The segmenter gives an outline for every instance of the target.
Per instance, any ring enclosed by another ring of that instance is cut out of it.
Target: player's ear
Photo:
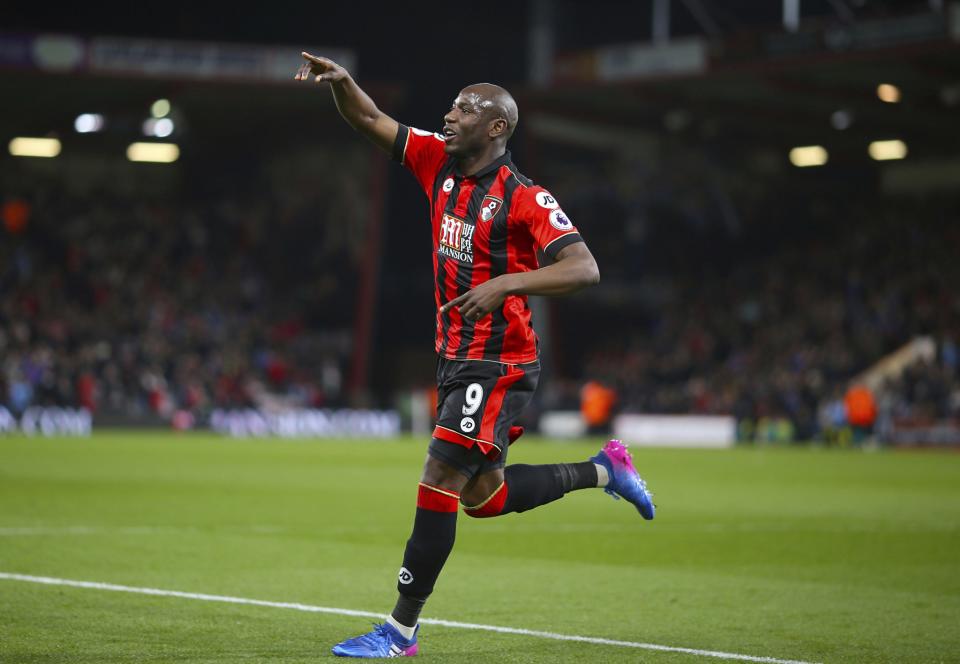
[[[507,123],[505,119],[501,118],[497,118],[490,123],[489,133],[489,137],[496,138],[506,133],[507,127]]]

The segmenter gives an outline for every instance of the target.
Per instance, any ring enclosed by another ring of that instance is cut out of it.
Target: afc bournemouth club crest
[[[481,220],[485,222],[491,221],[499,211],[503,204],[502,199],[492,196],[485,196],[482,201],[480,215]]]

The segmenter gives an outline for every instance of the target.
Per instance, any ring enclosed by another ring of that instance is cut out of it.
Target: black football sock
[[[422,609],[425,604],[427,598],[420,598],[407,595],[401,592],[391,615],[399,624],[408,627],[412,627],[416,626]]]
[[[598,483],[597,471],[592,461],[568,464],[532,465],[516,464],[508,466],[504,472],[507,495],[500,513],[521,512],[555,501],[570,491],[587,488],[596,487]]]
[[[459,497],[457,493],[420,483],[416,514],[412,533],[407,542],[402,567],[399,573],[397,588],[401,596],[392,615],[396,621],[405,626],[413,627],[425,601],[433,591],[434,585],[454,544]]]
[[[560,481],[564,489],[565,493],[575,490],[590,488],[596,488],[598,485],[598,477],[596,465],[592,461],[564,464],[556,464],[548,467],[554,468],[556,473],[560,474]]]

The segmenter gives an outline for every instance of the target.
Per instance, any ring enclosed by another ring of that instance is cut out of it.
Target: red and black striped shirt
[[[492,278],[504,274],[538,269],[538,249],[552,259],[563,248],[583,239],[549,192],[520,174],[512,163],[509,151],[477,173],[466,177],[457,170],[457,161],[445,153],[441,135],[400,125],[394,148],[394,158],[413,172],[429,199],[433,235],[436,318],[436,352],[445,358],[462,360],[484,360],[512,364],[532,362],[538,358],[538,344],[526,295],[509,295],[499,309],[477,321],[464,321],[457,307],[440,314],[440,306]]]

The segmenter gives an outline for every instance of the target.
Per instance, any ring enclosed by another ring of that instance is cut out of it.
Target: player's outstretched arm
[[[562,295],[571,293],[599,282],[599,269],[592,254],[584,242],[577,242],[561,249],[554,264],[535,270],[501,275],[479,285],[473,289],[445,304],[440,311],[458,307],[463,317],[468,320],[476,320],[488,314],[501,305],[508,295]]]
[[[398,124],[395,120],[379,110],[374,102],[356,83],[346,69],[329,59],[301,52],[305,61],[298,70],[294,80],[308,80],[312,77],[316,83],[329,83],[338,109],[345,120],[357,131],[365,136],[386,153],[391,154],[398,129]]]

